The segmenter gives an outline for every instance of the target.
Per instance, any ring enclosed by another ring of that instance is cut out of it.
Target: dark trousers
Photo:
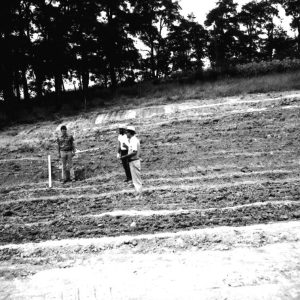
[[[128,180],[132,180],[131,172],[130,171],[129,162],[127,158],[123,159],[122,160],[122,164],[126,175],[126,179]],[[128,154],[128,150],[121,150],[121,156],[126,155]]]

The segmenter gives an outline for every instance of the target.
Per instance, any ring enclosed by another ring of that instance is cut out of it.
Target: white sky
[[[193,13],[196,17],[198,22],[203,25],[205,19],[209,11],[216,7],[217,0],[179,0],[179,3],[182,9],[183,14],[186,16],[191,13]],[[235,3],[237,3],[241,6],[251,1],[249,0],[236,0]]]
[[[182,12],[184,16],[186,16],[191,13],[195,14],[196,19],[200,24],[204,25],[204,22],[209,11],[216,7],[216,2],[217,4],[218,0],[179,0],[179,3],[182,9]],[[290,19],[285,16],[284,11],[280,11],[280,15],[283,19],[283,26],[285,30],[290,31],[290,25],[289,27]],[[245,4],[251,1],[252,0],[235,0],[234,2],[239,4],[238,9],[239,9]]]

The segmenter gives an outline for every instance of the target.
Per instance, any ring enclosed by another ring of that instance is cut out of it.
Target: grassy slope
[[[273,74],[248,78],[230,78],[222,79],[212,82],[178,83],[178,82],[158,84],[156,85],[149,82],[141,83],[131,87],[120,87],[113,99],[109,94],[109,90],[105,90],[94,87],[90,89],[91,99],[88,101],[86,109],[81,98],[81,92],[67,92],[64,96],[63,104],[58,112],[53,99],[49,98],[46,106],[40,105],[29,109],[19,107],[13,110],[12,114],[15,123],[23,124],[26,123],[35,123],[42,120],[47,120],[58,123],[66,117],[77,117],[86,115],[91,116],[92,113],[103,111],[126,109],[171,103],[180,102],[191,99],[213,99],[221,97],[243,95],[255,93],[263,93],[296,90],[300,90],[300,70],[296,72]],[[10,117],[0,113],[0,128],[5,125],[8,126],[12,125],[9,120]]]
[[[170,83],[157,85],[153,85],[148,83],[144,83],[131,88],[119,89],[117,97],[109,104],[113,106],[117,105],[126,108],[138,105],[146,106],[192,99],[214,99],[214,98],[231,96],[255,93],[263,93],[296,90],[300,89],[300,71],[288,73],[273,74],[249,78],[231,78],[223,79],[213,82],[197,82],[193,84],[186,84]],[[136,95],[136,97],[125,96],[126,94]]]

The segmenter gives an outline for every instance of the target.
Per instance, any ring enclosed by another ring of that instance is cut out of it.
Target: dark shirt
[[[72,135],[70,135],[66,134],[68,135],[58,137],[57,140],[58,145],[59,149],[59,151],[73,151],[74,149],[74,139]]]

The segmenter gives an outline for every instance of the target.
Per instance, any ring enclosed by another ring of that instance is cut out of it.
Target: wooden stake
[[[52,156],[48,155],[48,170],[49,184],[49,188],[52,188],[52,181],[51,166],[51,157]]]

